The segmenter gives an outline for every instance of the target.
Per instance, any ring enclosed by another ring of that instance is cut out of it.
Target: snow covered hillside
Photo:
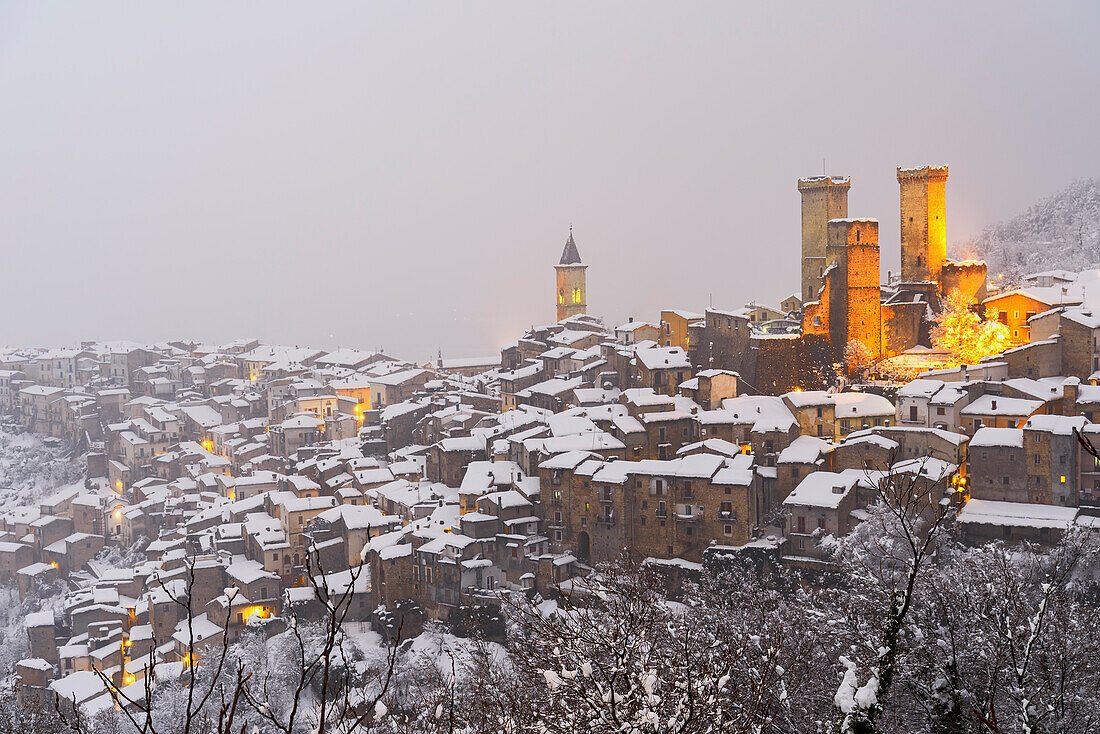
[[[61,440],[26,432],[19,428],[0,423],[0,512],[6,512],[19,505],[36,505],[40,499],[63,487],[84,482],[84,466],[82,461],[70,458],[68,449]]]
[[[1062,191],[1037,203],[1013,219],[988,227],[976,241],[955,248],[957,256],[977,256],[987,261],[991,273],[1005,272],[1006,278],[1018,274],[1054,269],[1077,271],[1100,266],[1100,180],[1082,178]]]

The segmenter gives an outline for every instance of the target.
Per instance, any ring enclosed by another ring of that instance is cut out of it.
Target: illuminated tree
[[[867,379],[875,360],[872,352],[864,343],[856,339],[852,339],[846,344],[844,352],[844,365],[847,374],[851,379],[863,380]]]
[[[990,318],[983,319],[970,308],[970,302],[967,296],[957,289],[953,289],[948,295],[943,305],[943,311],[936,319],[932,334],[932,340],[935,347],[950,351],[960,363],[972,364],[976,363],[986,356],[1003,352],[1010,342],[1008,328],[1004,325]]]

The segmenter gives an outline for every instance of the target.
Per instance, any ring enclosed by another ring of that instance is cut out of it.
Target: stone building
[[[701,562],[703,551],[713,542],[736,546],[750,541],[752,529],[759,525],[763,505],[752,456],[723,457],[712,454],[694,454],[671,460],[607,461],[577,453],[551,458],[538,467],[544,498],[539,508],[550,534],[551,549],[570,549],[585,564],[615,560],[624,549],[637,558],[680,558]]]
[[[558,321],[577,315],[586,313],[586,272],[587,266],[582,263],[571,229],[559,262],[556,266],[557,303],[556,312]]]
[[[969,496],[974,499],[1016,502],[1027,502],[1029,498],[1025,462],[1023,431],[1019,428],[1006,428],[984,427],[977,430],[970,441],[968,455]]]

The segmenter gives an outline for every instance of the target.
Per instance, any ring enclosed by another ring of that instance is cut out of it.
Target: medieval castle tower
[[[925,166],[921,168],[905,169],[897,168],[897,179],[900,189],[900,218],[901,274],[902,281],[908,283],[941,282],[941,272],[947,257],[946,208],[946,184],[949,169],[945,166],[941,167]]]
[[[556,309],[557,321],[576,315],[586,313],[586,265],[582,263],[571,229],[559,262],[556,266],[557,304]]]
[[[846,218],[848,214],[848,192],[850,188],[850,179],[821,176],[798,180],[798,189],[802,195],[801,210],[802,241],[801,288],[800,297],[804,303],[817,300],[826,264],[826,253],[828,242],[827,224],[829,220]]]
[[[797,184],[802,197],[802,250],[803,334],[827,336],[838,358],[853,341],[866,348],[865,356],[874,360],[899,354],[919,344],[930,345],[928,313],[939,313],[943,297],[958,288],[974,303],[980,303],[986,296],[986,264],[978,261],[955,262],[947,260],[946,205],[947,166],[896,169],[900,192],[900,217],[901,281],[880,285],[880,257],[877,220],[847,219],[849,179],[826,176],[800,179]]]
[[[830,315],[829,330],[832,343],[836,345],[847,345],[853,341],[860,343],[866,350],[866,354],[876,358],[882,354],[882,345],[879,238],[879,221],[874,219],[832,219],[827,222],[827,267],[830,271],[829,286]]]

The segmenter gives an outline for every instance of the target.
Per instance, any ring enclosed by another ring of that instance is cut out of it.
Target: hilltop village
[[[904,476],[951,507],[953,529],[969,544],[995,539],[1052,544],[1072,525],[1093,525],[1100,514],[1100,463],[1087,449],[1088,440],[1100,445],[1100,273],[1039,272],[1008,289],[979,262],[947,259],[947,167],[898,168],[901,271],[881,278],[878,220],[848,217],[849,178],[800,178],[802,257],[789,268],[800,289],[775,303],[695,311],[672,307],[612,326],[587,311],[587,267],[571,230],[556,266],[552,301],[547,268],[547,324],[531,329],[490,357],[415,364],[379,352],[236,342],[88,343],[69,349],[6,348],[0,352],[0,413],[4,432],[49,437],[82,463],[86,478],[32,501],[9,503],[0,516],[0,580],[25,600],[60,594],[60,605],[25,616],[30,653],[16,665],[19,696],[33,702],[58,694],[89,713],[116,705],[97,670],[121,690],[139,693],[152,669],[194,665],[196,633],[206,647],[237,639],[246,628],[278,631],[289,607],[306,611],[318,603],[315,579],[351,595],[350,621],[377,627],[400,615],[410,630],[430,620],[454,622],[500,604],[505,590],[550,599],[623,553],[676,579],[688,578],[716,555],[749,553],[771,565],[825,573],[831,562],[822,540],[847,535],[859,524],[884,477]],[[1002,329],[1003,349],[967,364],[934,342],[950,300]]]

